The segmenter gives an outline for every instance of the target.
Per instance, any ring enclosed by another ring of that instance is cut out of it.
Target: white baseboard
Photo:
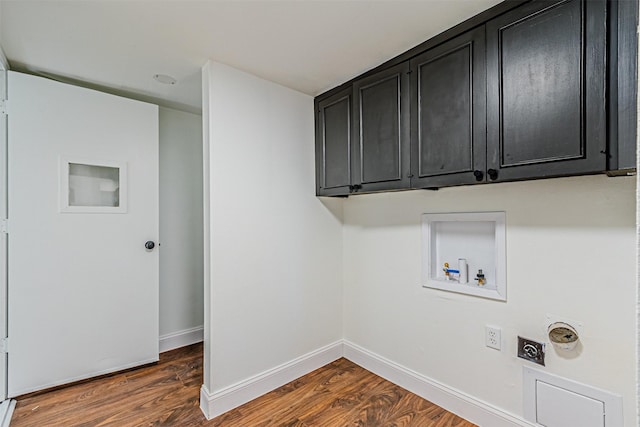
[[[200,394],[200,407],[207,419],[211,419],[254,399],[329,363],[343,357],[383,378],[388,380],[481,427],[531,427],[535,426],[522,418],[416,372],[350,342],[341,340],[286,363],[216,392],[212,393],[203,385]]]
[[[203,325],[169,334],[166,334],[159,337],[159,351],[160,353],[193,344],[203,341]]]
[[[482,427],[530,427],[534,425],[515,415],[506,412],[487,403],[460,391],[447,386],[369,351],[348,341],[343,341],[343,357],[370,371],[379,376],[384,378],[469,421]]]
[[[6,399],[0,403],[0,427],[9,427],[13,412],[15,408],[16,402],[15,400]]]
[[[211,393],[203,384],[200,395],[200,407],[206,418],[211,419],[258,397],[342,357],[343,351],[342,340],[326,346],[283,364],[216,392]]]

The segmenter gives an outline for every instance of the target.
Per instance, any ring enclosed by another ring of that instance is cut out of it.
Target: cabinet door
[[[357,81],[353,85],[354,107],[353,113],[354,125],[353,169],[353,184],[358,191],[377,191],[410,188],[409,124],[410,120],[409,105],[409,63],[408,61]]]
[[[486,102],[485,57],[485,27],[481,26],[424,53],[411,61],[412,103],[411,137],[412,145],[412,186],[423,188],[472,183],[484,180],[486,161]]]
[[[490,179],[505,180],[568,175],[604,171],[606,167],[605,145],[606,141],[605,96],[605,34],[606,2],[601,0],[569,0],[565,1],[545,1],[528,3],[487,23],[487,120],[488,174]]]
[[[637,102],[637,82],[638,12],[639,6],[638,1],[612,0],[610,4],[609,27],[610,40],[609,51],[609,129],[609,142],[608,146],[609,160],[608,168],[610,175],[614,175],[632,173],[636,168]]]
[[[351,177],[351,87],[321,101],[317,102],[316,115],[316,194],[329,196],[342,195],[348,195],[350,191]]]

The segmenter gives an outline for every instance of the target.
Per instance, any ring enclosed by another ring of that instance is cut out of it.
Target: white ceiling
[[[137,0],[0,0],[0,43],[13,69],[48,74],[150,99],[161,104],[190,111],[201,110],[200,69],[209,58],[311,95],[316,95],[368,70],[487,8],[497,4],[500,0],[374,0],[346,1],[340,0],[254,1],[232,0],[221,1]],[[162,85],[151,78],[159,73],[171,75],[179,81],[174,86]]]

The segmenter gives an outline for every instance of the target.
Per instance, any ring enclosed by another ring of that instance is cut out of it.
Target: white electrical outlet
[[[501,329],[497,327],[486,325],[485,328],[485,342],[486,346],[494,349],[501,350]]]

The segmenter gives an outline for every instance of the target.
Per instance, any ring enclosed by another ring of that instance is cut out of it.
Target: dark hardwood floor
[[[340,359],[246,404],[207,422],[199,408],[199,390],[202,383],[202,344],[191,346],[161,354],[159,364],[108,376],[43,393],[37,393],[18,398],[11,427],[124,426],[205,426],[228,427],[232,426],[253,427],[281,426],[294,427],[392,426],[439,427],[473,427],[474,425],[344,359]]]

